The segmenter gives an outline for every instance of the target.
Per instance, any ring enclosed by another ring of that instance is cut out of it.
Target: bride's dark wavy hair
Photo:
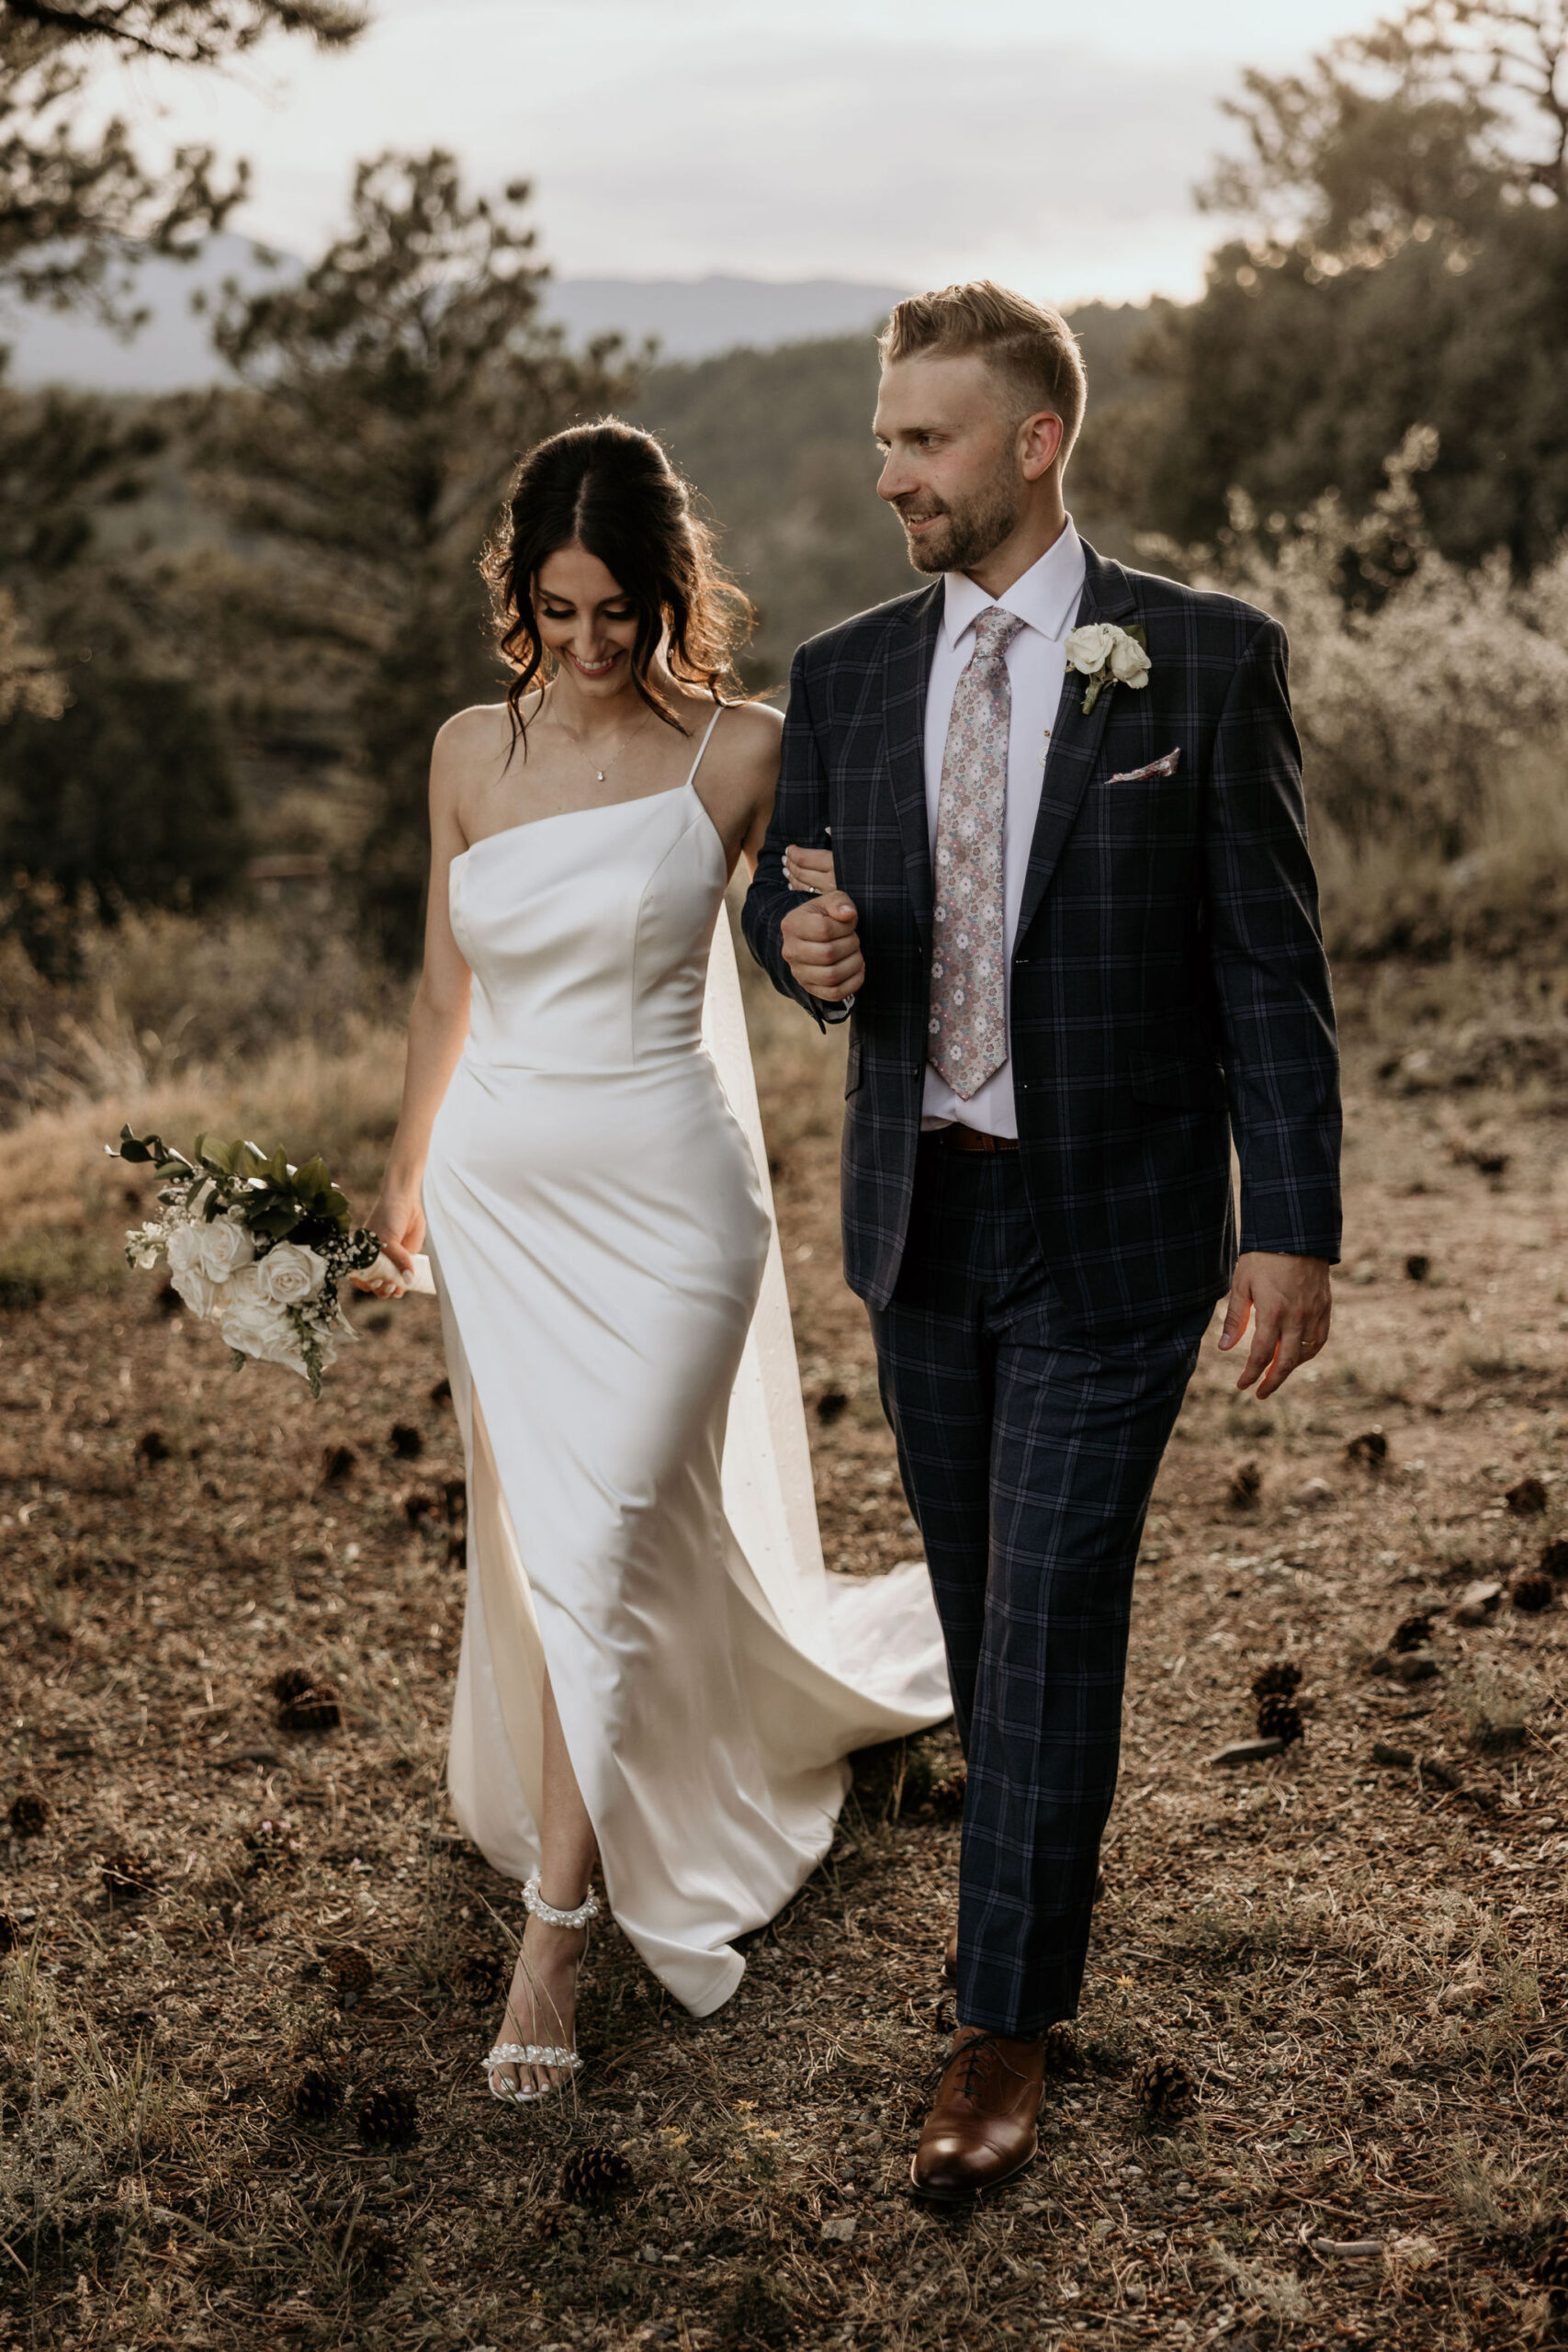
[[[661,648],[670,674],[681,684],[704,687],[722,703],[745,698],[733,660],[754,626],[754,608],[716,561],[708,527],[692,511],[690,493],[654,436],[612,417],[567,429],[538,444],[522,458],[511,486],[503,523],[483,554],[499,648],[514,673],[506,695],[515,741],[526,735],[521,705],[536,681],[552,674],[533,602],[537,574],[550,554],[576,543],[604,564],[636,609],[638,624],[632,653],[633,680],[641,700],[665,723],[687,732],[653,678],[653,666]]]

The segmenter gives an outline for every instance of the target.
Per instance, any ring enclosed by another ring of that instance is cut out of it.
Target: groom
[[[1114,1789],[1134,1569],[1151,1489],[1217,1296],[1230,1289],[1221,1349],[1253,1336],[1238,1385],[1266,1397],[1325,1342],[1339,1238],[1337,1058],[1280,626],[1255,608],[1104,560],[1078,537],[1063,504],[1062,474],[1085,407],[1084,366],[1061,316],[987,281],[901,302],[881,341],[879,494],[897,510],[925,585],[803,646],[794,665],[776,809],[743,916],[750,947],[778,986],[823,1023],[850,1018],[842,1193],[847,1280],[869,1306],[886,1411],[936,1592],[967,1771],[955,1956],[958,2033],[911,2169],[917,2190],[947,2202],[1006,2179],[1033,2154],[1048,2027],[1077,2013],[1104,1826]],[[836,888],[818,898],[790,888],[788,847],[832,847]],[[1233,1136],[1240,1161],[1240,1257],[1229,1167]]]

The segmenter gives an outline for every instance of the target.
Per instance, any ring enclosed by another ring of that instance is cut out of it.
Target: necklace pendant
[[[602,783],[605,780],[605,773],[602,769],[596,772],[596,780]]]

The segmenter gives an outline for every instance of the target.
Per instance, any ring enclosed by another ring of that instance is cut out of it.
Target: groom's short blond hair
[[[1024,414],[1044,409],[1059,416],[1063,425],[1062,459],[1064,463],[1081,425],[1087,396],[1087,377],[1077,340],[1060,312],[984,278],[908,298],[896,306],[877,344],[883,366],[920,355],[983,356],[1025,402]]]

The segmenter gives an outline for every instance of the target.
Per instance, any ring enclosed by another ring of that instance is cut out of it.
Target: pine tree
[[[231,582],[233,624],[309,654],[312,725],[333,732],[370,808],[356,880],[369,932],[380,949],[405,965],[418,956],[427,859],[426,785],[431,741],[439,725],[468,700],[499,694],[499,673],[489,650],[476,560],[514,457],[537,438],[617,399],[628,385],[609,339],[575,358],[539,317],[541,278],[521,182],[495,199],[466,197],[454,158],[435,151],[420,158],[387,154],[357,168],[350,229],[298,283],[232,299],[217,322],[216,343],[247,389],[211,400],[205,426],[206,486],[238,526],[263,537],[265,560]]]

